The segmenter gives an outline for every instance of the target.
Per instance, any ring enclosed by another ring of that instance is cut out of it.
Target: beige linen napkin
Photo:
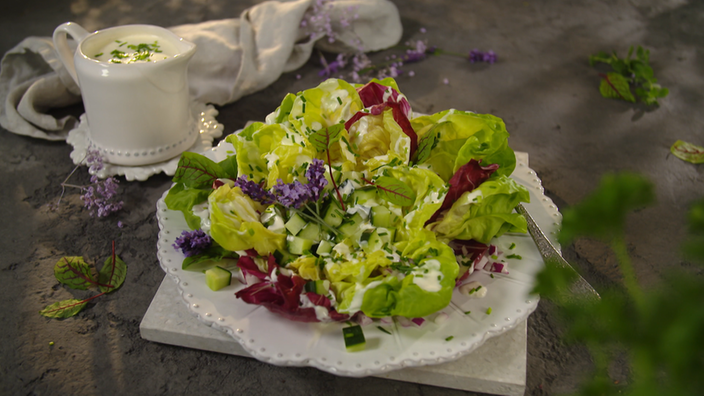
[[[387,0],[339,0],[331,2],[333,19],[350,9],[359,16],[352,24],[353,31],[335,26],[338,40],[331,44],[325,39],[312,41],[300,27],[304,15],[315,0],[294,0],[290,1],[267,1],[245,10],[240,17],[172,27],[173,32],[198,46],[196,55],[190,62],[188,75],[191,94],[196,100],[221,105],[235,101],[245,95],[261,90],[275,81],[282,73],[297,69],[306,62],[315,46],[328,51],[339,52],[356,49],[355,40],[360,40],[364,51],[380,50],[397,44],[401,37],[402,29],[397,8]],[[80,101],[80,91],[63,66],[54,50],[52,39],[44,37],[28,37],[5,54],[0,65],[0,125],[10,132],[50,140],[65,140],[69,131],[75,127],[77,120],[70,116],[58,119],[46,113],[49,109],[63,107]]]

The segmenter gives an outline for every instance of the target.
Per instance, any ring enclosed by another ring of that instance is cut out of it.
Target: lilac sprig
[[[325,168],[324,161],[317,159],[313,159],[313,162],[308,167],[305,175],[308,181],[307,186],[311,194],[311,199],[314,201],[318,201],[326,196],[328,194],[324,190],[328,183],[327,179],[325,177]]]
[[[212,245],[212,238],[199,228],[198,230],[190,231],[183,231],[181,235],[177,238],[172,246],[177,250],[181,250],[185,257],[190,257],[199,254]]]
[[[485,62],[491,64],[495,63],[497,60],[497,55],[492,51],[482,52],[477,49],[473,49],[469,54],[468,60],[472,63],[476,63]]]
[[[97,217],[104,217],[123,208],[124,201],[117,201],[118,189],[118,185],[119,181],[113,177],[109,177],[102,181],[95,175],[91,177],[91,185],[82,187],[83,194],[79,197],[84,203],[84,207],[90,210],[90,215],[93,216],[97,214]]]
[[[247,195],[252,199],[266,205],[271,204],[275,202],[276,198],[270,191],[265,190],[262,186],[257,183],[253,181],[248,180],[247,176],[243,175],[236,180],[234,185],[238,187]]]

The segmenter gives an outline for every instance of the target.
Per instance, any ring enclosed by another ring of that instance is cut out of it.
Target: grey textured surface
[[[409,67],[417,76],[399,78],[399,84],[416,111],[428,113],[451,107],[495,114],[506,120],[513,148],[527,152],[549,195],[561,209],[582,199],[606,172],[626,170],[640,172],[656,182],[658,204],[630,216],[628,245],[640,283],[653,286],[669,268],[690,265],[679,256],[678,247],[685,234],[685,215],[688,205],[703,195],[702,166],[685,163],[669,154],[669,147],[677,138],[703,146],[704,52],[704,2],[679,0],[505,1],[397,0],[405,30],[404,38],[422,38],[449,50],[492,49],[500,55],[497,65],[473,65],[461,59],[437,57]],[[163,277],[155,255],[157,232],[154,203],[170,183],[162,174],[144,182],[122,182],[125,210],[111,218],[95,220],[82,210],[78,192],[70,189],[58,211],[50,212],[47,205],[58,197],[62,181],[73,168],[66,143],[41,141],[1,131],[0,136],[0,191],[2,195],[0,237],[0,326],[5,340],[0,346],[0,394],[171,394],[349,394],[458,395],[466,392],[375,378],[355,379],[336,377],[313,369],[275,367],[250,359],[156,344],[139,338],[139,324]],[[49,36],[56,25],[71,19],[91,29],[136,22],[167,26],[236,16],[254,1],[199,0],[138,1],[132,0],[71,1],[25,0],[0,4],[0,49],[3,53],[28,35]],[[528,321],[528,352],[527,395],[568,393],[592,367],[586,350],[559,342],[560,329],[550,305],[543,302]],[[72,292],[58,285],[51,274],[54,263],[63,255],[82,255],[91,263],[105,260],[112,239],[130,269],[121,291],[99,298],[75,318],[62,321],[45,319],[36,313],[47,304],[74,296],[82,299],[89,292]],[[656,76],[671,93],[656,110],[603,98],[598,93],[598,72],[587,64],[587,56],[598,51],[618,50],[622,55],[632,43],[649,47]],[[218,118],[230,132],[242,127],[248,119],[260,119],[277,106],[284,94],[318,84],[317,68],[312,62],[295,73],[285,75],[266,89],[223,108]],[[613,255],[605,246],[589,240],[562,247],[565,255],[598,290],[621,281]],[[612,373],[614,380],[627,381],[628,368],[617,364]],[[81,168],[71,180],[76,184],[88,183],[87,171]],[[80,106],[56,112],[80,114]],[[127,226],[118,230],[118,219]]]

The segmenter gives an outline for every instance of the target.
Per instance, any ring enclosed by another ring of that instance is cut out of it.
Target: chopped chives
[[[511,250],[515,248],[516,246],[516,244],[514,243],[512,243],[509,248]]]
[[[446,338],[445,337],[445,341],[451,341],[454,337],[455,336],[450,336]]]
[[[393,334],[384,328],[380,326],[377,326],[378,329],[387,334],[391,335]]]
[[[465,315],[469,315],[471,312],[472,311],[468,311],[464,312]]]
[[[489,307],[486,312],[487,315],[490,315],[492,313],[492,309],[493,308]]]
[[[508,257],[506,258],[513,259],[520,259],[518,260],[522,259],[522,256],[516,254],[512,254],[505,257]]]
[[[337,100],[340,105],[342,105],[342,99],[341,101],[340,97],[336,97]]]

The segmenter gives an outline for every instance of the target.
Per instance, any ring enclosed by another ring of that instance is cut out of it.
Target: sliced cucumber
[[[319,244],[317,249],[316,250],[316,254],[320,255],[323,254],[328,254],[332,251],[333,245],[330,241],[326,240],[322,240]]]
[[[325,212],[323,219],[324,222],[332,227],[338,227],[342,222],[344,218],[344,213],[337,202],[334,200],[332,200]]]
[[[290,252],[281,250],[278,250],[274,251],[273,255],[276,260],[277,264],[280,266],[284,266],[289,263],[296,259],[295,258]]]
[[[356,233],[363,222],[362,216],[357,212],[352,218],[345,220],[337,229],[346,237],[352,236]]]
[[[326,295],[329,290],[330,282],[327,280],[316,280],[312,281],[308,281],[304,286],[304,292],[311,292],[322,295]]]
[[[354,190],[351,196],[350,201],[350,205],[354,206],[355,205],[359,205],[372,206],[370,205],[365,205],[370,201],[374,201],[376,205],[377,194],[377,190],[374,186],[370,188],[366,188]]]
[[[347,327],[342,329],[345,343],[346,350],[349,352],[355,352],[359,351],[364,350],[366,345],[366,341],[361,326],[357,325],[355,326]]]
[[[205,271],[206,281],[207,286],[212,290],[216,291],[230,285],[232,276],[231,272],[219,266],[216,266]]]
[[[379,231],[375,230],[372,232],[365,231],[360,239],[360,244],[365,252],[369,254],[377,250],[381,249],[384,243],[379,236],[378,232]],[[361,243],[364,239],[367,243]]]
[[[398,220],[398,216],[391,212],[387,207],[383,206],[376,206],[371,208],[371,223],[376,227],[392,228]]]
[[[297,234],[297,238],[298,237],[311,240],[317,242],[321,240],[321,228],[319,224],[313,223],[309,223]]]
[[[314,241],[307,239],[292,236],[288,236],[286,241],[287,249],[290,253],[297,255],[305,254],[310,252],[310,250],[314,243]]]
[[[295,236],[305,227],[307,223],[302,217],[295,213],[294,213],[288,221],[286,222],[285,227],[291,234]]]
[[[394,228],[378,228],[377,231],[378,235],[383,243],[391,243],[395,241],[396,229]]]

